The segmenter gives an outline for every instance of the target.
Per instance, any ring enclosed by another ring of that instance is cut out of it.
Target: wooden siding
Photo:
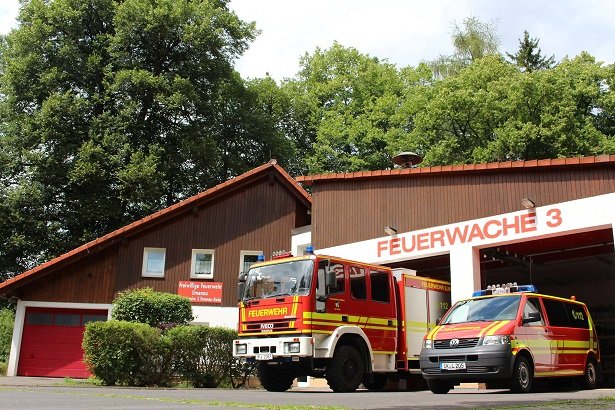
[[[73,264],[55,271],[20,289],[19,296],[22,300],[31,300],[51,302],[98,303],[110,303],[114,295],[116,266],[117,268],[117,247],[113,247],[95,254],[89,255]]]
[[[289,191],[280,184],[264,178],[249,187],[208,205],[196,213],[185,214],[162,226],[158,226],[136,237],[130,238],[126,244],[119,247],[119,261],[116,291],[148,286],[160,291],[177,293],[179,281],[193,280],[209,282],[223,282],[223,306],[236,306],[236,284],[239,271],[241,250],[262,250],[267,255],[277,249],[290,249],[291,229],[295,228],[297,200]],[[190,279],[190,270],[192,249],[214,249],[214,276],[213,280]],[[144,247],[166,248],[165,278],[143,278],[141,275]]]
[[[510,212],[522,209],[520,200],[525,197],[530,198],[539,206],[607,193],[615,192],[615,167],[609,164],[587,167],[499,171],[489,170],[470,173],[440,173],[432,175],[413,175],[382,179],[375,178],[328,181],[316,181],[312,189],[313,202],[312,213],[312,243],[318,249],[384,236],[384,227],[388,225],[396,227],[399,233]]]

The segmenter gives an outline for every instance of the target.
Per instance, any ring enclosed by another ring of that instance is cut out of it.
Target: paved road
[[[169,409],[215,408],[220,409],[257,408],[274,409],[278,406],[295,406],[300,409],[330,406],[351,409],[415,409],[496,408],[500,407],[515,408],[584,408],[591,404],[599,408],[615,408],[615,389],[600,389],[592,391],[561,390],[557,392],[536,393],[521,395],[511,394],[506,391],[463,389],[457,389],[446,395],[434,395],[428,391],[412,392],[373,392],[363,391],[347,394],[336,394],[323,389],[296,389],[283,393],[272,393],[260,390],[188,389],[148,389],[97,387],[81,387],[8,385],[0,385],[0,408],[6,409]],[[605,400],[606,397],[613,397],[613,400]]]

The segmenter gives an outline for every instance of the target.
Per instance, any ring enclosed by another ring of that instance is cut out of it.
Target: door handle
[[[343,315],[341,319],[343,323],[344,322],[348,322],[348,317],[349,316]]]

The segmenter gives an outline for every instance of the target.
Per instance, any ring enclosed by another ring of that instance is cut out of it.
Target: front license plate
[[[263,360],[272,360],[273,358],[273,357],[272,353],[261,353],[255,355],[255,359],[258,360],[262,361]]]
[[[466,368],[466,363],[461,362],[463,363],[440,363],[440,369],[443,370],[465,370]]]

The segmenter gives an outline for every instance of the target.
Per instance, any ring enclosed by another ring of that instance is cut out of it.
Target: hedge
[[[0,310],[0,363],[2,362],[6,363],[8,361],[11,345],[15,316],[13,311],[7,308],[5,308]]]
[[[157,292],[150,288],[140,288],[119,293],[118,297],[113,302],[112,319],[137,323],[144,323],[156,327],[171,324],[187,324],[193,320],[191,305],[189,299],[175,294],[161,292]]]
[[[221,385],[237,386],[236,380],[241,380],[243,368],[232,355],[232,341],[238,334],[232,329],[201,326],[178,326],[165,331],[142,324],[113,320],[106,322],[93,322],[86,325],[83,344],[85,355],[85,361],[92,373],[108,385],[114,384],[136,386],[168,386],[179,380],[187,381],[196,387],[217,387]]]

